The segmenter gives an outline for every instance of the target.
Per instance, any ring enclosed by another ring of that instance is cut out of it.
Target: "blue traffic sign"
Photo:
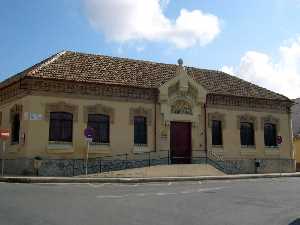
[[[94,134],[94,132],[93,128],[87,127],[89,128],[85,128],[84,132],[84,136],[89,139],[93,138]]]

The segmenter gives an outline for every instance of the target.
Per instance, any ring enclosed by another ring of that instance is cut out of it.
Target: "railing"
[[[244,162],[239,163],[238,161],[242,159],[228,159],[224,160],[223,156],[219,155],[212,151],[203,151],[198,157],[194,156],[186,157],[176,156],[172,156],[168,150],[163,151],[153,152],[144,152],[129,154],[127,153],[88,159],[87,168],[89,174],[96,174],[113,171],[157,165],[165,165],[175,163],[191,163],[198,164],[207,163],[226,173],[238,173],[242,171]],[[73,176],[84,175],[86,167],[85,159],[41,159],[41,166],[35,170],[32,169],[34,159],[23,159],[31,162],[22,163],[24,162],[11,159],[7,159],[5,165],[5,174],[16,175],[30,175],[34,174],[38,176]],[[284,159],[261,159],[266,161],[259,166],[258,168],[256,165],[258,161],[255,159],[247,159],[246,163],[251,173],[257,173],[264,171],[266,164],[263,164],[267,161],[273,161],[274,165],[271,166],[280,172],[282,172],[287,165]],[[11,169],[15,166],[18,166],[23,163],[28,165],[28,167],[19,169],[17,173]]]

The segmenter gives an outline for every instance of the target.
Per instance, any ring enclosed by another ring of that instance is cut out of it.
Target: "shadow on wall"
[[[297,219],[288,224],[289,225],[300,225],[300,218]]]

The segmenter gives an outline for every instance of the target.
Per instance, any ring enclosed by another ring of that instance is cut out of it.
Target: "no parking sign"
[[[91,142],[94,136],[94,129],[89,127],[87,128],[85,128],[84,133],[84,134],[86,141]]]
[[[282,136],[277,136],[276,138],[276,142],[278,145],[282,144],[283,138],[282,140]]]

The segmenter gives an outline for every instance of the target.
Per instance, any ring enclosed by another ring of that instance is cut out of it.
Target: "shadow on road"
[[[297,219],[288,224],[289,225],[300,225],[300,218]]]

